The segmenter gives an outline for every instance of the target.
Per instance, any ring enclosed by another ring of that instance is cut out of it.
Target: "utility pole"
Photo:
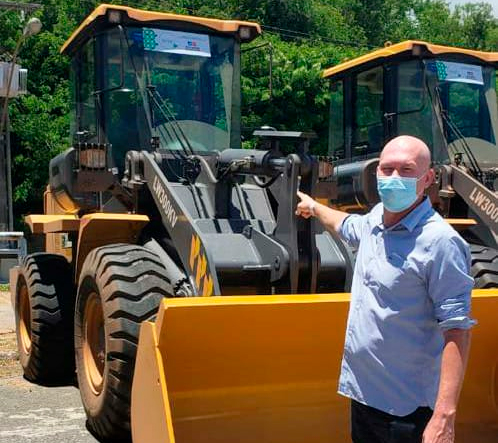
[[[7,78],[1,78],[0,84],[6,84],[6,90],[1,104],[0,123],[0,231],[13,231],[13,215],[12,192],[11,167],[10,124],[9,120],[8,107],[9,97],[13,97],[12,88],[12,82],[14,74],[17,70],[16,65],[16,59],[21,45],[25,38],[32,34],[33,22],[30,27],[26,26],[16,45],[7,73]],[[38,9],[41,5],[33,3],[26,3],[10,1],[0,1],[0,10],[5,10],[0,15],[0,17],[8,11],[17,11],[21,13],[23,21],[26,13],[29,14]],[[39,20],[35,19],[41,25]],[[17,81],[13,84],[17,85]]]

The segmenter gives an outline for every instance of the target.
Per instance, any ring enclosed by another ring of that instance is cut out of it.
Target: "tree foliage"
[[[397,42],[406,39],[419,39],[439,43],[488,50],[498,50],[498,24],[488,3],[469,3],[452,8],[446,0],[161,0],[110,1],[147,9],[222,18],[232,18],[257,21],[263,25],[264,36],[247,46],[252,47],[263,45],[257,49],[244,51],[242,60],[242,119],[244,136],[248,140],[253,129],[265,124],[281,129],[314,130],[320,137],[315,149],[321,152],[326,150],[329,100],[328,85],[321,77],[323,69],[382,45],[387,41]],[[26,40],[19,54],[20,63],[29,70],[28,95],[12,100],[10,107],[14,163],[15,211],[18,215],[41,210],[41,199],[47,180],[49,159],[68,147],[70,102],[69,95],[69,61],[59,53],[59,48],[77,26],[98,3],[93,0],[77,0],[70,2],[59,0],[40,0],[42,7],[36,13],[43,22],[43,31],[38,35]],[[0,11],[0,58],[9,60],[24,24],[20,13]],[[272,75],[270,87],[270,60]]]

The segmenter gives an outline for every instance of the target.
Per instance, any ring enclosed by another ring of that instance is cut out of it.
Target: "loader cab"
[[[260,27],[254,23],[218,20],[145,11],[113,5],[100,5],[75,32],[62,48],[62,52],[72,56],[72,72],[71,85],[72,99],[71,136],[74,142],[112,145],[112,164],[122,174],[126,152],[133,150],[169,150],[174,156],[187,142],[195,153],[206,153],[240,147],[240,44],[251,40],[260,34]]]
[[[498,166],[498,119],[496,93],[496,68],[498,61],[498,53],[488,53],[434,45],[422,42],[408,41],[384,48],[326,70],[324,75],[331,83],[331,100],[329,130],[329,154],[333,156],[338,164],[347,164],[376,158],[386,142],[397,135],[408,134],[416,136],[425,141],[431,149],[435,163],[442,164],[451,162],[458,153],[464,161],[470,161],[469,156],[474,156],[481,168]]]

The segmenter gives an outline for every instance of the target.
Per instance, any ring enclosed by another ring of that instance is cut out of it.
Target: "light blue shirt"
[[[471,294],[474,282],[469,274],[470,256],[468,245],[433,209],[427,198],[396,225],[388,228],[383,225],[383,207],[380,203],[364,216],[350,215],[341,223],[340,234],[350,245],[358,249],[352,285],[351,299],[339,385],[339,393],[367,405],[397,416],[405,416],[421,406],[434,407],[439,384],[441,358],[444,342],[443,331],[454,328],[469,329],[475,322],[469,318]]]

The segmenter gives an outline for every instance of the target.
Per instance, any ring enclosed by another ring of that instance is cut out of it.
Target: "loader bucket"
[[[498,288],[482,290],[474,290],[472,295],[472,315],[479,323],[472,329],[472,339],[471,350],[463,387],[459,403],[457,416],[456,443],[476,442],[483,443],[498,443]]]
[[[349,296],[342,294],[313,296],[246,296],[170,299],[163,300],[155,324],[145,322],[141,329],[132,396],[132,430],[134,442],[219,443],[289,443],[346,441],[348,433],[348,401],[336,393],[346,322]]]
[[[303,443],[349,443],[349,401],[337,394],[337,388],[349,300],[349,294],[259,296],[164,299],[155,323],[145,322],[141,328],[133,386],[131,416],[134,443],[156,442],[171,443]],[[457,442],[497,443],[498,439],[498,376],[496,372],[498,349],[498,290],[483,290],[473,293],[474,316],[480,321],[473,333],[472,351],[458,414]]]

